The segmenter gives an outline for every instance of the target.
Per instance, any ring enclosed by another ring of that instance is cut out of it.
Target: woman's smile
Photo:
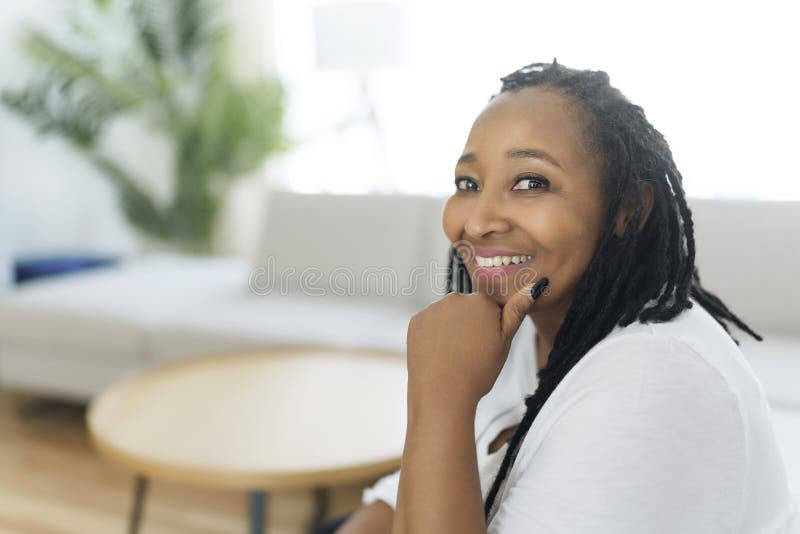
[[[475,278],[482,278],[490,280],[505,277],[509,277],[524,269],[530,269],[531,257],[526,255],[526,261],[511,263],[506,263],[496,264],[499,257],[495,255],[493,265],[480,265],[482,258],[478,257],[472,262],[471,269]]]
[[[515,264],[521,263],[531,259],[532,256],[523,252],[518,252],[496,248],[492,248],[474,247],[473,249],[476,262],[481,266],[486,267]]]
[[[526,268],[530,269],[534,256],[520,252],[506,249],[479,247],[470,246],[463,256],[468,271],[476,278],[482,278],[486,280],[498,279],[504,277],[509,277]]]

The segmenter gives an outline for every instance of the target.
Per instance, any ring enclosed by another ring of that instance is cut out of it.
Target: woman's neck
[[[546,346],[544,345],[543,338],[537,333],[535,339],[535,351],[537,362],[537,368],[540,370],[546,366],[552,345]]]
[[[566,315],[566,310],[557,309],[541,310],[537,310],[534,304],[534,309],[528,314],[534,324],[536,333],[534,341],[534,345],[538,369],[542,369],[547,363],[557,332],[563,322]]]

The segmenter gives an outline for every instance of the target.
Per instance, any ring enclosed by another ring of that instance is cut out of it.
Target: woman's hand
[[[414,315],[410,321],[407,336],[408,394],[410,403],[432,398],[440,407],[443,403],[453,406],[476,405],[480,399],[491,390],[508,356],[511,341],[534,302],[530,294],[532,283],[511,295],[504,306],[500,307],[491,297],[480,293],[465,294],[451,293]],[[543,279],[536,283],[543,289],[547,282]]]
[[[391,534],[394,515],[394,509],[384,501],[378,500],[367,506],[357,510],[336,530],[336,534]]]

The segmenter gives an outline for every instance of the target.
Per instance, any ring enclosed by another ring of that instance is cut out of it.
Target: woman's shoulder
[[[569,456],[614,454],[647,456],[642,461],[654,458],[649,456],[664,448],[683,452],[688,442],[704,455],[720,455],[744,466],[746,454],[745,416],[740,400],[725,377],[702,352],[698,346],[656,325],[639,323],[617,329],[585,354],[557,386],[535,419],[519,455],[519,468],[526,472],[543,450],[552,451],[554,447],[562,451],[571,451]]]
[[[561,481],[578,457],[582,468],[574,475],[588,485],[586,477],[595,476],[598,491],[607,491],[610,484],[619,482],[620,496],[631,497],[624,492],[633,487],[668,487],[673,497],[685,494],[686,488],[697,488],[697,498],[717,492],[731,493],[723,509],[745,510],[743,521],[757,521],[772,514],[785,514],[789,508],[788,487],[780,453],[771,430],[769,408],[762,389],[745,358],[727,332],[697,303],[666,323],[639,323],[620,327],[587,352],[557,386],[530,428],[509,477],[511,486],[526,487],[526,480],[542,480],[551,475]],[[602,470],[605,464],[618,467],[613,473]],[[685,502],[676,497],[676,510]],[[647,474],[637,479],[636,473]]]
[[[620,436],[626,439],[638,431],[660,434],[665,442],[689,435],[715,440],[714,436],[725,436],[723,448],[730,449],[731,454],[741,456],[745,450],[755,447],[775,457],[775,446],[770,440],[770,413],[763,390],[744,356],[725,330],[699,304],[695,303],[670,321],[662,323],[637,323],[618,328],[587,352],[556,387],[531,427],[525,458],[531,458],[540,444],[553,429],[563,427],[566,421],[577,422],[577,428],[607,414],[614,414],[614,419],[626,429]],[[599,427],[595,438],[612,440],[613,427]]]
[[[663,420],[663,426],[676,414],[691,413],[694,418],[718,419],[723,412],[728,414],[731,424],[739,425],[742,418],[744,400],[738,391],[741,383],[748,383],[747,371],[734,372],[731,365],[716,365],[716,356],[696,345],[646,324],[606,339],[594,347],[580,360],[555,389],[538,418],[543,424],[549,419],[554,419],[571,410],[581,410],[589,403],[606,408],[617,414],[645,414],[645,418],[654,421]]]
[[[662,379],[661,388],[670,387],[670,377],[688,386],[695,378],[709,393],[709,387],[716,388],[721,393],[726,391],[737,397],[759,396],[763,393],[755,376],[744,355],[728,333],[722,327],[700,304],[691,299],[692,307],[683,310],[669,321],[641,323],[635,322],[625,326],[617,326],[602,340],[589,350],[576,365],[568,377],[573,381],[587,380],[597,384],[606,380],[618,386],[628,382],[641,380],[645,373],[657,371]]]
[[[741,352],[727,333],[706,311],[695,303],[670,321],[659,323],[635,323],[615,329],[586,353],[558,384],[534,422],[531,432],[543,438],[564,416],[592,418],[604,410],[621,419],[625,417],[643,426],[655,425],[664,431],[680,433],[691,420],[699,428],[726,424],[728,434],[741,442],[749,431],[746,423],[754,417],[762,420],[768,417],[763,391]]]

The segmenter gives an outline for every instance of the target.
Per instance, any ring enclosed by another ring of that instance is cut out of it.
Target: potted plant
[[[68,33],[59,40],[36,28],[24,29],[21,42],[27,55],[41,67],[40,72],[20,89],[2,91],[2,101],[45,135],[55,135],[68,142],[112,183],[126,218],[147,239],[181,252],[211,253],[214,226],[227,190],[232,181],[259,167],[271,153],[287,149],[288,143],[283,130],[284,90],[278,79],[264,76],[248,81],[235,80],[231,63],[231,32],[220,16],[220,6],[212,0],[82,0],[71,14]],[[143,184],[142,180],[102,148],[101,141],[113,120],[135,120],[167,140],[172,156],[170,199],[160,202]]]

